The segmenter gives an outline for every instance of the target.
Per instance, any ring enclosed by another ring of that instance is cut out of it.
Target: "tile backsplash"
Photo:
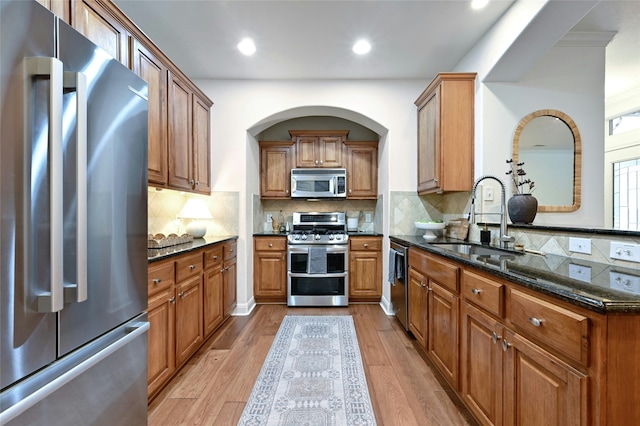
[[[237,235],[239,228],[239,192],[214,192],[209,196],[204,196],[165,189],[159,190],[149,186],[148,191],[148,234],[162,233],[166,235],[173,233],[180,235],[184,233],[187,223],[187,219],[177,219],[178,214],[189,198],[199,198],[204,200],[213,218],[207,221],[207,235]]]
[[[515,243],[521,243],[527,248],[553,254],[600,263],[617,265],[636,269],[640,268],[640,264],[632,262],[610,259],[609,254],[610,241],[617,241],[640,244],[640,236],[628,236],[597,234],[587,232],[572,232],[561,229],[555,230],[539,230],[510,227],[507,232],[515,238]],[[415,228],[414,222],[418,220],[436,220],[441,219],[446,221],[460,217],[466,217],[469,211],[471,192],[466,192],[420,196],[415,192],[391,192],[390,197],[391,202],[390,235],[416,235],[422,233]],[[592,254],[587,254],[576,253],[569,250],[569,237],[579,237],[591,239]],[[479,234],[480,228],[476,225],[470,225],[468,240],[474,242],[480,242]],[[499,227],[495,225],[489,227],[492,239],[492,244],[498,245]],[[499,219],[491,219],[497,223]]]

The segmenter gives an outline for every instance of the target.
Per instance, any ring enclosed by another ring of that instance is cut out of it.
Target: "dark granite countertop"
[[[254,232],[252,236],[280,236],[285,237],[291,232],[286,232],[282,233],[269,231],[264,231],[262,232]],[[362,231],[354,232],[346,232],[350,236],[382,236],[384,234],[372,231],[368,231],[360,232]]]
[[[640,313],[640,274],[638,270],[551,254],[542,255],[515,252],[507,253],[503,256],[484,256],[454,252],[437,245],[448,241],[444,239],[427,241],[420,235],[391,235],[390,239],[402,244],[417,247],[484,271],[514,283],[588,309],[599,313],[634,314]],[[449,242],[463,242],[450,239]]]
[[[234,235],[225,235],[221,236],[217,236],[202,238],[196,238],[191,242],[157,249],[153,248],[148,249],[148,263],[154,262],[200,249],[212,245],[231,240],[237,239],[238,237]]]

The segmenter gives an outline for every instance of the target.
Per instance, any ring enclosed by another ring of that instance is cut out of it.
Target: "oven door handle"
[[[348,253],[348,245],[312,245],[288,246],[288,252],[297,254],[301,253],[304,254],[308,254],[309,248],[312,247],[326,247],[327,253]]]
[[[337,273],[310,274],[306,273],[293,273],[289,271],[288,276],[296,278],[336,278],[347,277],[348,275],[348,271]]]

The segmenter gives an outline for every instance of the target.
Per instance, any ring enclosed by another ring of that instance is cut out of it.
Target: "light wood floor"
[[[352,305],[342,308],[290,308],[285,305],[258,305],[249,317],[232,317],[199,351],[149,406],[149,424],[162,426],[183,424],[214,425],[236,425],[284,315],[342,315],[349,314],[353,316],[373,407],[378,425],[472,425],[476,424],[446,385],[441,385],[441,380],[415,347],[415,339],[406,334],[395,318],[387,316],[378,305]]]

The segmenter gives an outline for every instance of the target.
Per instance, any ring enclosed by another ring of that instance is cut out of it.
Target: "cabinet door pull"
[[[497,343],[501,338],[501,336],[497,335],[496,331],[492,332],[492,340],[494,344],[498,344]]]
[[[530,317],[529,320],[529,321],[532,325],[536,327],[540,327],[542,324],[542,320],[534,317]]]
[[[474,288],[473,287],[472,292],[475,295],[479,295],[481,292],[481,290],[479,289]]]
[[[160,278],[156,278],[152,280],[153,284],[157,285],[158,284],[163,280]]]
[[[508,348],[512,346],[512,344],[508,343],[505,338],[504,340],[503,338],[502,343],[502,348],[505,353],[508,349]]]

